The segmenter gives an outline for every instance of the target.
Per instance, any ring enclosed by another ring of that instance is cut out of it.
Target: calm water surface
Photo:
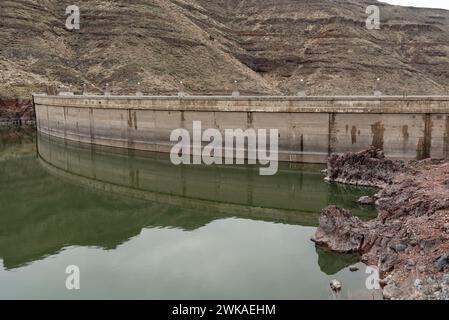
[[[357,256],[332,254],[316,248],[310,240],[316,229],[320,210],[330,203],[349,208],[362,219],[371,219],[376,214],[373,208],[360,207],[354,201],[362,195],[373,194],[372,190],[323,183],[320,166],[281,164],[279,173],[273,177],[259,176],[257,166],[173,166],[166,155],[126,152],[59,141],[40,136],[37,140],[32,130],[0,130],[0,299],[30,298],[85,299],[104,298],[201,299],[379,299],[379,292],[366,290],[365,266],[359,262],[360,271],[352,273],[347,268],[357,262]],[[65,288],[66,268],[69,264],[79,266],[81,273],[81,290],[70,291]],[[343,292],[337,298],[330,292],[329,281],[339,279],[343,284]]]

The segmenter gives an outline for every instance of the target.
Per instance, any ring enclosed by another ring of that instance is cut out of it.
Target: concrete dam
[[[183,128],[192,131],[193,121],[201,121],[203,129],[270,129],[279,129],[279,160],[289,162],[326,163],[328,156],[334,153],[354,152],[363,150],[372,145],[382,149],[388,158],[407,160],[429,158],[449,159],[449,96],[347,96],[325,97],[265,96],[129,96],[83,95],[59,96],[33,95],[36,113],[37,129],[42,134],[82,143],[137,150],[169,153],[176,142],[169,141],[173,129]]]

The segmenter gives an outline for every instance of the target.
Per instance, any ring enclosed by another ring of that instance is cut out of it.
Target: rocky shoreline
[[[420,161],[403,162],[386,159],[381,151],[372,148],[363,152],[332,156],[329,161],[326,180],[337,182],[376,187],[380,189],[375,198],[379,216],[374,220],[366,223],[352,215],[350,211],[332,206],[323,209],[320,218],[320,226],[312,240],[319,246],[338,252],[356,252],[361,254],[362,261],[379,269],[384,299],[449,299],[449,162],[429,159]]]

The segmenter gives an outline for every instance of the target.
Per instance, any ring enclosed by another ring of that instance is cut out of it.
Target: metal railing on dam
[[[279,157],[280,161],[325,163],[329,154],[363,150],[373,145],[384,150],[387,157],[401,159],[420,159],[429,157],[449,159],[449,96],[328,96],[324,97],[270,96],[131,96],[85,95],[60,96],[34,95],[38,131],[46,134],[78,142],[124,148],[162,152],[169,152],[174,144],[170,139],[171,132],[178,128],[192,129],[193,121],[201,121],[203,129],[214,128],[222,131],[226,129],[279,129]]]

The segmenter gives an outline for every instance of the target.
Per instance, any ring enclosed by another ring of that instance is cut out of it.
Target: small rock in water
[[[331,281],[330,286],[332,290],[336,292],[340,291],[342,286],[340,282],[337,280],[335,279]]]
[[[352,272],[355,272],[359,270],[359,268],[358,267],[354,265],[355,266],[350,266],[349,270]]]
[[[360,204],[365,205],[373,205],[375,201],[374,200],[372,197],[366,196],[362,196],[364,197],[359,198],[357,202]]]

